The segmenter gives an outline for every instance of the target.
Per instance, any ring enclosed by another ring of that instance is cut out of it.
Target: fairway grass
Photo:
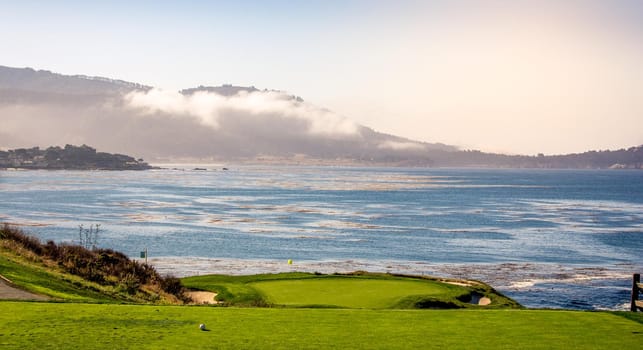
[[[65,349],[69,348],[90,349],[354,349],[358,348],[379,349],[637,349],[643,341],[643,324],[606,312],[547,311],[541,310],[374,310],[338,309],[239,308],[193,307],[21,302],[0,302],[0,349]],[[203,322],[210,331],[201,331],[197,328]]]

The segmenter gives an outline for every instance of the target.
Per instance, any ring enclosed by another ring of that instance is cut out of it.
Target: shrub
[[[43,255],[44,255],[50,258],[55,261],[59,261],[61,258],[61,250],[53,241],[49,240],[45,245],[43,248]]]
[[[134,274],[128,274],[123,278],[121,279],[121,283],[118,285],[123,289],[129,294],[135,294],[138,290],[140,286],[140,283]]]
[[[1,235],[3,239],[11,240],[21,244],[25,248],[33,252],[38,255],[42,255],[42,245],[38,239],[27,235],[19,229],[14,228],[7,224],[4,224]]]
[[[180,279],[173,276],[166,276],[165,278],[161,278],[160,283],[161,289],[166,292],[175,296],[184,302],[190,302],[191,298],[186,294],[186,289],[181,283]]]

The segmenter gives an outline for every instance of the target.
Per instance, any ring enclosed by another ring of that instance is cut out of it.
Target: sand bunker
[[[204,291],[191,291],[187,293],[189,297],[193,300],[193,303],[198,304],[218,304],[219,302],[215,300],[217,293],[210,292]]]
[[[439,282],[441,282],[454,285],[466,287],[470,287],[478,285],[482,284],[481,283],[474,281],[466,280],[462,280],[456,281],[448,279],[438,279]]]
[[[483,297],[479,299],[478,304],[479,305],[483,306],[487,306],[487,305],[491,304],[491,299],[487,297]]]

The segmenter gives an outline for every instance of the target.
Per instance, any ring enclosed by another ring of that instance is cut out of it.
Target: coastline
[[[417,262],[353,260],[312,260],[294,261],[290,266],[286,260],[213,258],[195,257],[155,257],[147,260],[161,273],[181,277],[209,274],[242,275],[289,272],[317,272],[327,274],[361,271],[415,275],[423,275],[446,278],[481,281],[529,308],[537,308],[626,311],[629,304],[628,286],[631,282],[631,272],[642,267],[629,264],[609,267],[536,263],[513,263],[439,264],[423,262]],[[623,294],[622,303],[614,305],[605,305],[606,301],[600,295],[591,294],[589,286],[601,288],[603,292]]]

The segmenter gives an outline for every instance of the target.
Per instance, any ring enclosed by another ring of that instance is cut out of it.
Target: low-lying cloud
[[[409,141],[405,142],[395,141],[386,141],[379,144],[377,148],[383,149],[387,149],[399,151],[400,150],[426,150],[426,145],[422,144],[423,143]]]
[[[94,81],[83,78],[37,73],[53,80],[53,87],[43,86],[37,81],[27,90],[13,88],[10,82],[0,85],[4,89],[0,97],[0,147],[9,148],[74,144],[87,144],[104,151],[122,153],[157,161],[241,160],[320,159],[353,159],[363,161],[395,161],[410,156],[414,157],[423,156],[424,146],[402,138],[379,133],[326,109],[318,107],[282,92],[230,86],[188,89],[181,92],[142,88],[136,84],[124,86],[104,80],[97,89]],[[82,91],[94,91],[88,95]]]
[[[191,94],[187,94],[159,89],[152,89],[146,92],[134,91],[124,97],[127,106],[142,115],[165,114],[179,118],[194,118],[204,125],[216,130],[225,129],[226,119],[234,117],[237,125],[240,119],[246,121],[246,128],[256,128],[265,123],[270,123],[274,120],[289,120],[293,122],[293,126],[301,127],[301,132],[311,135],[341,137],[354,137],[360,135],[360,126],[356,123],[333,112],[296,99],[284,93],[275,91],[255,91],[251,92],[243,91],[231,96],[226,96],[207,91],[198,91]]]

